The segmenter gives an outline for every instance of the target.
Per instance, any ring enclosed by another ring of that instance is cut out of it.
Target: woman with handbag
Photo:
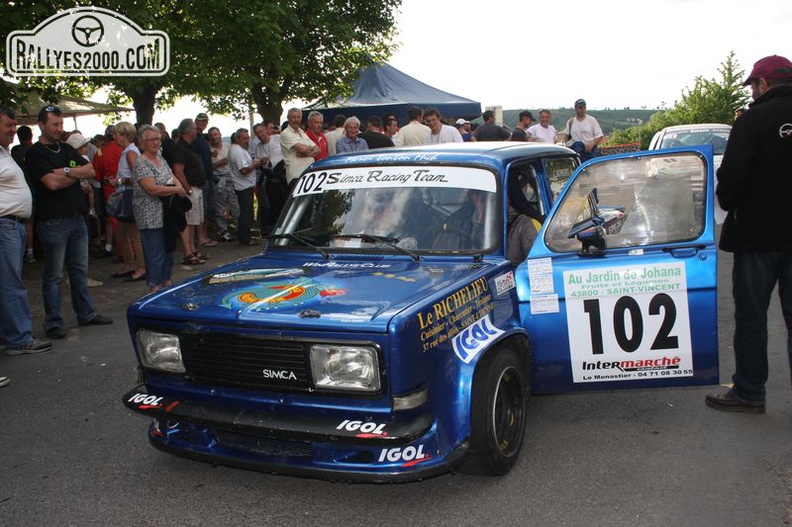
[[[175,178],[169,166],[159,152],[161,138],[159,130],[150,125],[142,125],[138,131],[137,136],[142,152],[135,165],[133,174],[134,208],[135,219],[143,245],[146,264],[146,275],[150,293],[171,285],[171,277],[176,244],[167,242],[165,210],[162,198],[173,196],[185,197],[186,193],[179,181]]]
[[[135,143],[137,131],[131,123],[122,121],[115,125],[114,132],[115,139],[122,149],[122,154],[119,161],[117,174],[118,178],[117,185],[118,189],[123,191],[123,196],[125,215],[116,217],[118,221],[117,233],[119,245],[124,258],[124,270],[112,274],[112,278],[123,278],[127,282],[141,281],[146,279],[146,271],[143,250],[140,235],[137,229],[134,216],[128,216],[132,211],[129,207],[133,201],[132,174],[136,161],[140,155],[140,151]]]

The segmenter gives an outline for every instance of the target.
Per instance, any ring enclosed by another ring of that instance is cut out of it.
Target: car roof
[[[719,123],[699,123],[697,124],[692,124],[676,125],[663,128],[661,132],[670,132],[688,130],[694,131],[695,130],[704,130],[717,129],[730,130],[731,126],[727,124]]]
[[[338,154],[313,163],[312,170],[341,165],[390,164],[429,164],[438,163],[503,165],[519,158],[565,157],[576,156],[575,152],[565,147],[547,143],[525,142],[507,142],[471,142],[386,148]]]

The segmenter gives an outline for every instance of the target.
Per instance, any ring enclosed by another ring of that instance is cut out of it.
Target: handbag
[[[109,196],[106,206],[107,213],[120,221],[129,222],[134,222],[133,201],[133,188],[130,186],[124,186],[118,188],[114,193]]]

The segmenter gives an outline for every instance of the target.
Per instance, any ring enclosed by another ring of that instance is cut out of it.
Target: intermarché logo
[[[104,8],[85,6],[59,12],[41,23],[31,31],[19,30],[8,34],[6,45],[6,64],[10,73],[16,76],[162,76],[168,71],[170,48],[168,35],[161,31],[146,31],[122,15]]]

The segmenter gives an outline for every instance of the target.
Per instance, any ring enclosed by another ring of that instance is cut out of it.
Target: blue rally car
[[[529,394],[599,389],[650,388],[717,383],[718,375],[712,152],[708,146],[634,153],[592,160],[581,166],[574,152],[561,146],[511,142],[459,144],[370,151],[337,156],[315,163],[302,176],[262,253],[205,273],[173,288],[143,298],[129,307],[128,316],[142,383],[123,396],[125,406],[150,418],[149,441],[160,450],[204,461],[273,472],[350,481],[407,481],[458,469],[492,475],[504,475],[515,464],[523,443]],[[507,259],[519,239],[508,236],[516,216],[509,203],[533,219],[522,228],[539,231],[527,257]]]

